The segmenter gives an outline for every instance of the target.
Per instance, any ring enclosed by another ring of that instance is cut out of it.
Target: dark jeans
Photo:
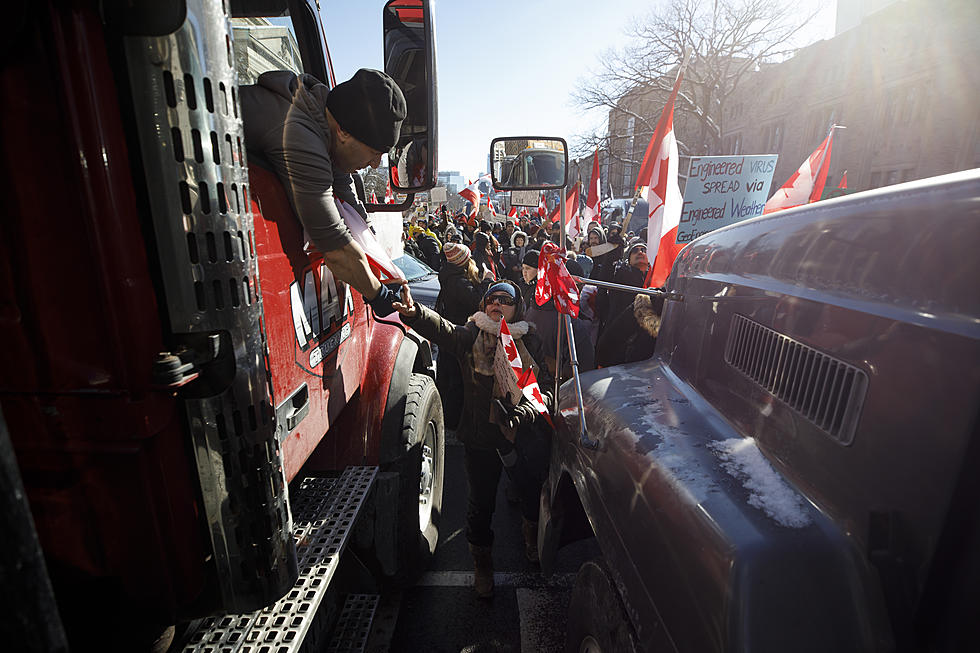
[[[496,505],[497,488],[503,464],[497,451],[477,449],[465,444],[464,456],[469,492],[468,497],[466,535],[467,541],[476,546],[491,546],[494,536],[491,526],[493,513]],[[519,497],[522,516],[529,521],[537,523],[540,506],[539,499],[542,485],[547,475],[550,451],[550,435],[543,429],[531,426],[518,434],[515,445],[518,453],[518,462],[507,471]]]

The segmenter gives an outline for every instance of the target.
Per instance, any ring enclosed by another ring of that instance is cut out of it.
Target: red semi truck
[[[354,628],[373,613],[376,597],[349,594],[384,579],[409,578],[435,547],[442,490],[443,426],[429,344],[391,319],[377,319],[360,296],[303,247],[303,232],[275,175],[248,159],[237,89],[266,69],[289,68],[335,83],[321,20],[330,10],[308,0],[50,1],[17,4],[0,66],[0,124],[7,203],[0,240],[0,335],[4,343],[0,375],[5,535],[3,639],[19,650],[139,650],[170,645],[187,650],[298,650],[334,627]],[[434,34],[429,0],[392,0],[383,9],[386,69],[405,89],[410,111],[397,152],[427,140],[427,174],[420,191],[433,185],[436,166]]]

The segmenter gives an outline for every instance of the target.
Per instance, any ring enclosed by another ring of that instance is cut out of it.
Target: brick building
[[[779,154],[779,160],[773,179],[773,188],[780,186],[818,146],[834,123],[848,127],[835,134],[828,184],[835,187],[846,170],[849,189],[863,190],[980,166],[980,51],[980,4],[974,0],[899,0],[837,23],[849,28],[832,38],[810,45],[782,63],[766,66],[747,77],[728,99],[721,121],[722,133],[721,150],[710,154]],[[611,144],[609,181],[615,197],[629,196],[639,162],[651,134],[636,135],[630,148],[629,121],[633,119],[624,112],[612,110],[608,121]],[[620,103],[655,122],[666,98],[661,94],[635,90]],[[698,136],[680,113],[675,115],[675,130],[683,153],[685,140],[698,143]],[[618,162],[633,158],[633,165]]]

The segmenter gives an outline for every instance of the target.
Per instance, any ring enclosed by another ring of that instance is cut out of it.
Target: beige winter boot
[[[492,598],[494,589],[493,566],[491,551],[491,547],[487,546],[483,547],[469,544],[469,548],[473,558],[474,564],[474,588],[478,597],[483,598]]]
[[[539,563],[539,557],[537,543],[537,522],[532,522],[522,518],[522,528],[525,546],[525,554],[528,561],[532,563]]]

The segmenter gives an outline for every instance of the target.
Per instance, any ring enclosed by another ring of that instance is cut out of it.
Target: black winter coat
[[[465,270],[458,266],[445,262],[439,272],[440,292],[436,302],[436,308],[439,314],[451,322],[458,324],[465,323],[469,316],[479,310],[481,301],[490,284],[489,280],[475,284],[464,275]]]
[[[617,284],[641,288],[645,279],[645,272],[629,265],[627,261],[622,261],[615,267],[610,281]],[[615,318],[628,306],[632,303],[635,295],[627,292],[608,290],[608,306],[604,321],[608,324]]]
[[[458,439],[471,447],[487,450],[510,446],[497,425],[491,422],[490,410],[494,377],[475,373],[472,349],[480,330],[473,322],[467,322],[462,326],[454,324],[423,305],[417,304],[419,314],[414,318],[402,318],[405,322],[423,336],[454,355],[459,361],[463,383],[463,404],[457,434]],[[552,404],[554,379],[544,364],[545,357],[542,342],[532,330],[521,338],[528,352],[540,368],[537,374],[537,380],[545,405],[550,408]]]
[[[431,268],[438,271],[441,267],[442,263],[442,258],[439,243],[431,236],[421,233],[416,236],[416,240],[423,256],[422,260]]]

